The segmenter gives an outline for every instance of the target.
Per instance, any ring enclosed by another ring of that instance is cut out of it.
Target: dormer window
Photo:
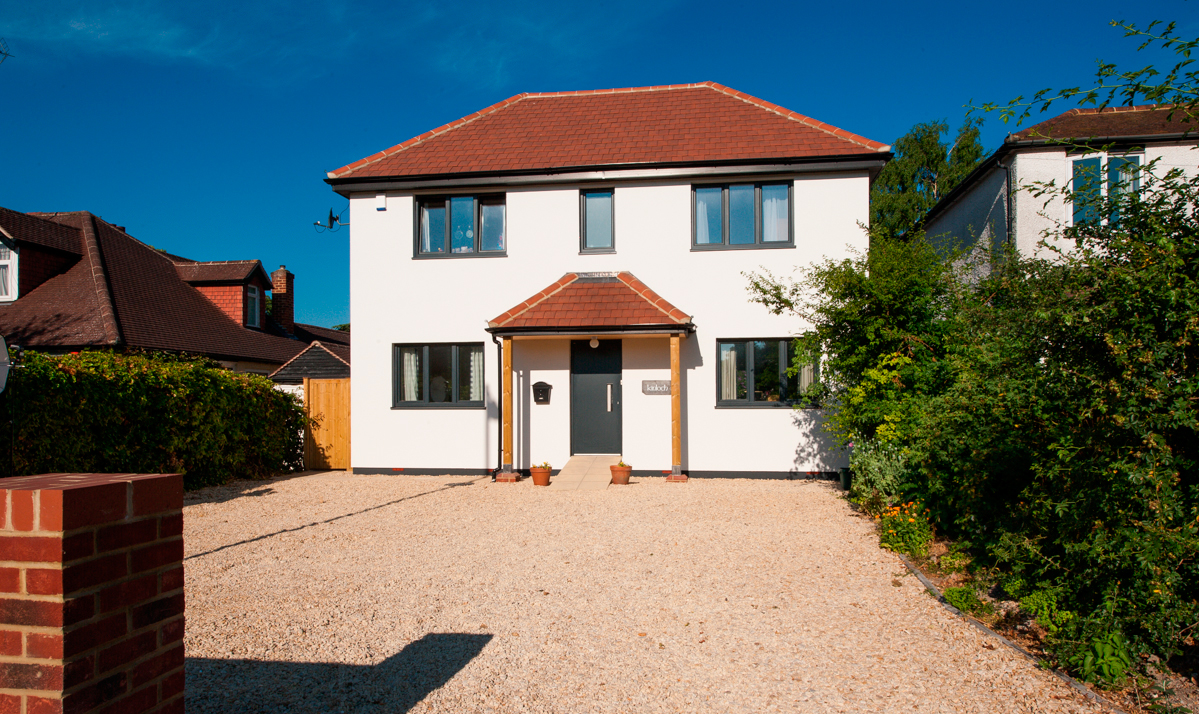
[[[260,307],[259,309],[260,301],[259,288],[251,285],[247,287],[246,311],[247,309],[246,324],[249,327],[260,327],[259,317]]]
[[[0,242],[0,301],[11,301],[17,299],[17,252],[7,245]]]

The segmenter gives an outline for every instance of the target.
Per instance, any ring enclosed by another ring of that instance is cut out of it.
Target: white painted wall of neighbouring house
[[[1012,238],[1016,249],[1023,255],[1044,257],[1046,253],[1040,243],[1048,238],[1051,245],[1068,250],[1068,243],[1052,239],[1070,224],[1072,207],[1058,195],[1036,196],[1034,189],[1038,184],[1069,188],[1073,173],[1073,160],[1081,157],[1068,154],[1064,147],[1039,147],[1018,150],[1003,160],[1009,171],[996,167],[975,181],[970,189],[927,224],[926,234],[940,246],[997,246],[1008,236],[1007,201],[1011,185],[1017,188],[1012,198],[1015,210]],[[1199,151],[1194,144],[1174,143],[1147,145],[1142,152],[1144,166],[1156,161],[1154,172],[1163,177],[1170,169],[1179,168],[1192,177],[1199,171]]]
[[[507,257],[413,259],[415,203],[412,193],[388,192],[385,211],[377,211],[375,193],[351,196],[351,295],[355,333],[355,378],[352,384],[352,465],[362,469],[489,469],[497,467],[498,371],[487,321],[538,292],[568,272],[629,271],[664,298],[693,317],[698,331],[683,342],[684,469],[692,471],[831,471],[847,463],[820,432],[820,414],[786,408],[716,409],[716,338],[784,338],[804,328],[794,318],[770,315],[765,308],[749,303],[743,272],[765,267],[786,276],[794,267],[867,249],[867,238],[859,226],[868,222],[869,179],[865,172],[793,176],[795,249],[691,251],[691,183],[688,179],[615,185],[615,254],[579,255],[579,186],[506,189]],[[557,468],[569,458],[569,341],[544,339],[515,341],[515,467],[549,460]],[[393,343],[480,342],[485,343],[485,409],[393,409]],[[666,338],[628,338],[623,341],[623,456],[636,470],[670,470],[670,397],[641,394],[641,380],[670,378],[668,343]],[[554,385],[550,405],[534,405],[530,386],[540,380]]]

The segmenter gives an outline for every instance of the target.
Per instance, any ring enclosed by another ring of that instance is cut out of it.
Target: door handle
[[[612,389],[613,385],[610,383],[606,384],[607,390],[607,411],[612,413]]]

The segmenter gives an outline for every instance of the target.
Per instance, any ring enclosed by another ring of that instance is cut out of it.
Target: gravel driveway
[[[185,509],[187,612],[187,707],[189,712],[928,712],[1098,711],[1093,705],[1061,682],[943,610],[892,555],[879,549],[870,523],[854,515],[828,482],[698,479],[682,485],[651,477],[601,491],[561,491],[461,477],[367,476],[327,473],[222,486],[188,494]]]

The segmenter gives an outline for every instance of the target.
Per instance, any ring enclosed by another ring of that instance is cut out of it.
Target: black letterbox
[[[552,385],[544,382],[538,382],[532,385],[534,402],[537,404],[549,404]]]

